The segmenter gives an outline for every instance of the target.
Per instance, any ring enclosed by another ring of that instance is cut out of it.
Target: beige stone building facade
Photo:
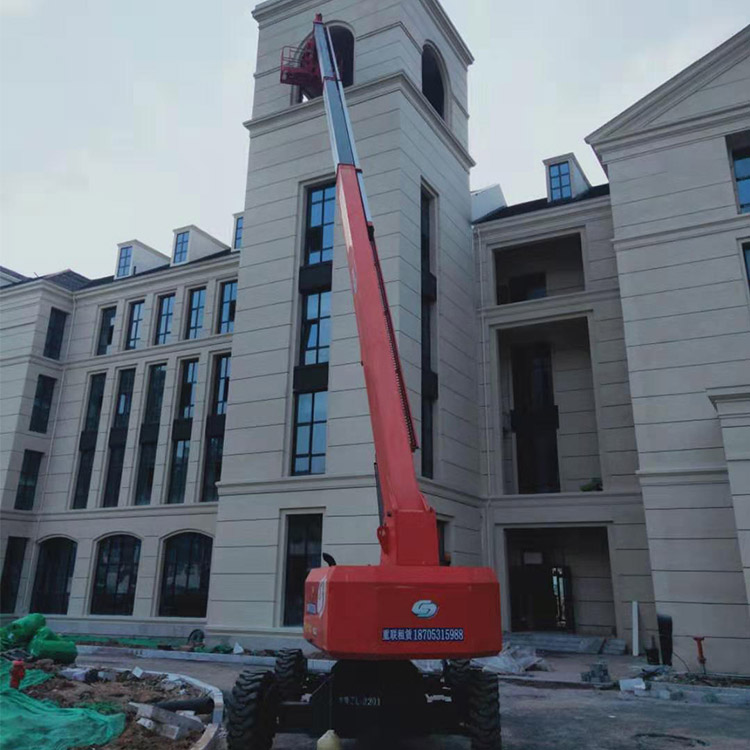
[[[702,635],[712,668],[750,673],[750,30],[743,31],[588,138],[609,175],[609,185],[591,187],[573,153],[544,160],[547,196],[507,207],[498,188],[470,193],[467,88],[471,54],[437,0],[268,0],[255,9],[259,38],[246,196],[226,245],[192,226],[175,229],[171,253],[163,255],[135,240],[118,245],[114,277],[90,281],[70,271],[32,280],[3,269],[0,305],[3,619],[32,610],[46,611],[54,627],[68,632],[182,637],[199,627],[212,639],[259,643],[301,636],[301,582],[325,550],[343,564],[378,561],[374,453],[322,101],[278,83],[280,51],[303,42],[319,9],[331,27],[345,84],[421,449],[414,455],[423,490],[438,513],[444,562],[494,565],[500,577],[505,631],[572,633],[632,640],[635,610],[641,647],[656,634],[657,614],[671,616],[678,655],[694,664],[693,635]]]

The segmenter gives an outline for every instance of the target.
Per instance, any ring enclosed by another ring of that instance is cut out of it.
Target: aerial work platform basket
[[[298,86],[307,98],[312,98],[322,95],[323,86],[314,37],[310,37],[305,44],[299,47],[288,46],[283,48],[281,58],[281,83]]]

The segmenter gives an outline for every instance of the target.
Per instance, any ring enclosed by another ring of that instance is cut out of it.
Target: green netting
[[[159,645],[168,644],[174,646],[181,645],[185,643],[184,639],[166,638],[124,637],[113,637],[86,635],[68,635],[67,637],[72,639],[77,643],[98,643],[115,646],[131,646],[157,649]]]
[[[35,700],[18,690],[3,688],[0,692],[0,750],[67,750],[71,748],[106,744],[121,734],[125,727],[125,714],[104,715],[93,710],[82,708],[61,708],[51,702]]]
[[[47,673],[42,670],[27,668],[23,679],[20,684],[21,689],[26,689],[50,679],[52,675]],[[10,682],[10,673],[12,666],[11,662],[5,659],[0,659],[0,689],[4,689],[9,688]]]

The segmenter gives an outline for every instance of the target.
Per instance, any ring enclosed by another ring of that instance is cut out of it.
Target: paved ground
[[[745,708],[705,705],[693,705],[627,696],[615,691],[600,691],[560,688],[539,688],[504,682],[501,686],[504,750],[680,750],[684,748],[710,748],[714,750],[748,750],[750,746],[750,712]],[[142,669],[185,673],[226,690],[230,689],[239,670],[235,666],[200,662],[136,659],[125,665],[121,659],[81,656],[78,660],[79,665],[132,666],[135,661]],[[465,738],[430,738],[423,741],[391,745],[387,750],[469,750],[469,743]],[[274,750],[315,750],[315,740],[280,734],[274,745]],[[573,667],[584,666],[595,658],[578,656],[555,658],[556,676],[574,675]],[[632,660],[607,658],[612,672],[618,676],[627,674]],[[364,743],[345,742],[346,750],[358,750],[367,747]]]

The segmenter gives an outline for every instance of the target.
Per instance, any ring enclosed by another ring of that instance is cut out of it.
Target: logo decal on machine
[[[429,600],[420,600],[415,602],[411,610],[413,614],[422,619],[428,619],[434,617],[438,611],[438,605]]]

